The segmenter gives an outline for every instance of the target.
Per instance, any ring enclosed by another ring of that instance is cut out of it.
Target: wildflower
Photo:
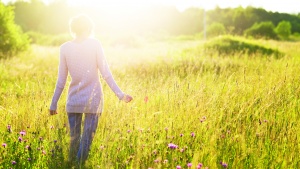
[[[51,127],[50,125],[50,129],[54,129],[54,128],[53,124]]]
[[[42,141],[44,139],[41,137],[39,137],[39,140]]]
[[[166,164],[168,162],[167,158],[166,161],[165,159],[163,163]]]
[[[28,158],[28,161],[31,161],[31,158]]]
[[[191,134],[192,137],[195,137],[195,133],[193,131]]]
[[[156,163],[159,163],[159,159],[157,159],[153,161]]]
[[[22,136],[26,135],[26,132],[25,131],[21,131],[19,134]]]
[[[16,161],[12,161],[12,164],[15,165],[16,163]]]
[[[26,149],[31,150],[31,149],[30,145],[26,145],[25,147]]]
[[[181,132],[180,137],[183,137],[183,134]]]
[[[176,166],[176,169],[181,169],[181,166],[177,165],[179,166]]]
[[[188,163],[187,165],[189,169],[190,168],[192,167],[192,163]]]
[[[168,131],[168,128],[166,126],[165,131]]]
[[[225,168],[229,167],[228,166],[228,164],[224,162],[220,162],[221,165]]]
[[[11,129],[11,125],[7,125],[7,130],[8,132],[12,132]]]
[[[131,131],[132,130],[127,130],[127,133],[130,133]]]
[[[18,141],[21,142],[22,142],[23,138],[22,140],[22,137],[18,137]]]
[[[57,140],[54,140],[54,143],[57,143]]]
[[[169,143],[168,146],[170,149],[174,149],[178,148],[178,146],[172,143]]]
[[[45,149],[44,151],[43,149],[42,154],[45,155],[46,153]]]
[[[197,165],[197,169],[201,169],[203,165],[204,164],[200,163]]]
[[[147,95],[144,99],[144,102],[147,103],[148,101],[148,97]]]
[[[184,153],[184,148],[180,149],[181,154],[183,151]]]
[[[7,146],[7,144],[6,143],[2,143],[2,145],[5,149]]]
[[[221,165],[225,168],[227,168],[229,166],[225,163],[224,163]]]

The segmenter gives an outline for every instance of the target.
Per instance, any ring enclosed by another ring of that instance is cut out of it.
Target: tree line
[[[68,5],[67,0],[56,0],[49,4],[45,4],[40,0],[35,0],[25,1],[19,0],[8,4],[4,4],[0,1],[0,31],[1,35],[0,40],[0,58],[11,52],[25,50],[28,46],[29,42],[34,43],[56,45],[67,39],[66,36],[56,36],[62,34],[68,33],[68,22],[71,17],[79,13],[85,13],[91,16],[96,25],[96,33],[112,35],[126,34],[130,36],[143,35],[168,35],[172,36],[187,35],[196,36],[200,35],[205,31],[208,37],[211,37],[226,34],[249,36],[257,38],[278,39],[289,39],[290,35],[294,35],[294,37],[300,37],[300,14],[292,14],[266,11],[265,9],[252,7],[222,8],[216,7],[215,9],[206,11],[200,8],[189,8],[181,12],[175,6],[161,6],[157,5],[147,6],[133,6],[126,8],[122,6],[112,5],[108,10],[107,5],[81,6],[72,6]],[[42,43],[37,42],[38,40]]]
[[[21,26],[24,31],[33,31],[50,34],[64,33],[68,28],[68,19],[76,13],[83,12],[90,14],[98,26],[100,31],[108,32],[111,31],[126,31],[129,33],[145,33],[149,32],[156,33],[160,32],[172,35],[196,34],[202,32],[204,28],[204,9],[198,8],[189,8],[182,12],[178,11],[175,7],[169,6],[141,6],[130,15],[127,11],[117,11],[120,9],[113,9],[109,11],[105,10],[106,6],[86,7],[74,7],[68,6],[66,0],[56,1],[47,5],[39,0],[31,0],[30,2],[26,1],[17,1],[9,5],[14,6],[15,18],[16,23]],[[211,25],[224,27],[224,32],[232,34],[241,35],[245,34],[245,31],[253,26],[263,22],[269,22],[275,27],[282,21],[288,22],[290,25],[291,33],[300,33],[300,15],[274,12],[268,11],[262,8],[249,7],[225,8],[216,7],[215,9],[206,11],[206,23],[208,27]],[[223,28],[214,28],[218,30]]]

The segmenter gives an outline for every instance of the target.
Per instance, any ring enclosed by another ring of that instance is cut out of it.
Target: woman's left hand
[[[52,115],[58,114],[57,111],[58,110],[49,110],[49,114]]]
[[[133,100],[132,96],[131,96],[127,94],[125,94],[122,100],[127,103],[128,103]]]

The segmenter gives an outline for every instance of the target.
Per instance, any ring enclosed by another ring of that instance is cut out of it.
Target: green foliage
[[[266,46],[259,45],[256,43],[251,42],[245,39],[232,37],[233,36],[223,36],[211,40],[205,44],[204,45],[205,50],[210,51],[216,51],[220,54],[224,55],[228,55],[236,53],[239,53],[253,55],[259,54],[273,56],[278,57],[282,55],[278,50],[270,48],[264,47]]]
[[[292,27],[290,22],[286,21],[281,21],[277,26],[275,29],[275,31],[278,35],[280,38],[284,39],[288,39],[291,34],[291,29]]]
[[[257,38],[275,39],[278,39],[277,35],[275,31],[275,27],[273,23],[269,21],[267,22],[255,23],[252,27],[246,30],[245,30],[244,34],[247,36],[251,36]]]
[[[17,25],[14,22],[14,15],[13,8],[9,6],[5,6],[0,0],[0,35],[1,33],[0,40],[0,58],[5,56],[6,57],[10,56],[18,52],[26,50],[29,46],[29,42],[28,37],[24,34],[22,32],[21,28]]]
[[[291,35],[289,39],[293,41],[300,41],[300,33],[295,33]]]
[[[224,35],[226,32],[226,30],[223,24],[219,23],[215,23],[217,22],[210,24],[208,27],[206,32],[208,37],[213,37],[221,35]]]
[[[254,11],[254,8],[250,7],[248,7],[245,9],[241,7],[239,7],[234,9],[233,8],[232,15],[232,25],[235,29],[234,30],[235,33],[241,35],[245,29],[249,28],[256,20],[257,22],[258,17],[257,16],[253,11]]]
[[[251,7],[244,8],[240,7],[234,8],[221,8],[217,7],[213,10],[207,11],[207,15],[209,22],[218,22],[223,24],[227,30],[233,30],[229,32],[231,33],[241,35],[242,35],[244,31],[252,26],[253,24],[262,22],[266,22],[271,21],[274,25],[278,25],[278,23],[284,20],[290,22],[292,26],[292,33],[299,32],[300,32],[300,19],[297,15],[267,11],[265,9],[261,8],[256,8],[249,6]]]
[[[177,25],[173,28],[177,28],[178,26],[179,30],[175,33],[180,34],[195,34],[200,32],[203,31],[203,27],[204,11],[203,9],[195,8],[189,8],[187,9],[181,13],[180,13],[179,17],[174,20],[174,24]]]
[[[39,33],[37,32],[29,31],[31,32],[27,32],[27,36],[28,35],[30,39],[32,44],[37,44],[47,46],[58,46],[67,41],[71,39],[71,36],[68,34],[51,35]]]
[[[17,1],[13,4],[16,18],[15,19],[18,24],[22,26],[23,30],[27,32],[30,31],[41,32],[47,34],[60,34],[65,33],[68,29],[68,21],[71,16],[75,13],[73,10],[69,10],[66,3],[68,1],[64,0],[54,1],[48,5],[44,4],[43,0],[31,0],[29,1]]]

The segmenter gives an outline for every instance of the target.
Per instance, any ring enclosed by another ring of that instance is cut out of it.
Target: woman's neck
[[[76,36],[73,41],[79,43],[89,38],[88,36]]]

